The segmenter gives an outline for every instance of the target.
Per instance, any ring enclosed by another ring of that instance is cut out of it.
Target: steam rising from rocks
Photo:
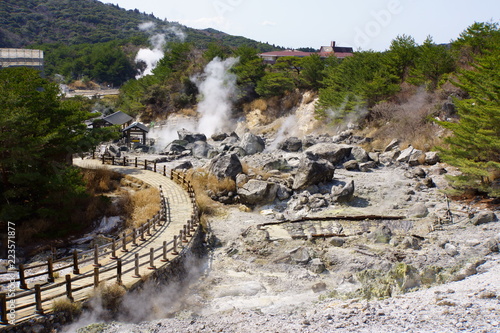
[[[231,130],[232,121],[230,121],[232,104],[231,102],[236,90],[236,75],[229,72],[230,68],[238,62],[239,58],[230,58],[222,60],[216,56],[204,69],[204,73],[192,79],[198,86],[202,99],[198,105],[198,112],[201,116],[198,125],[198,132],[203,133],[208,136],[210,136],[219,131],[226,131]]]

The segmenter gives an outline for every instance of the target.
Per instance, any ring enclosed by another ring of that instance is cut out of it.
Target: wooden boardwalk
[[[35,282],[40,290],[38,304],[34,283],[27,283],[28,290],[17,289],[15,299],[15,324],[51,312],[53,308],[54,298],[71,296],[76,301],[81,301],[90,297],[95,287],[97,274],[97,284],[106,281],[116,281],[120,269],[117,261],[121,261],[121,282],[127,289],[155,270],[167,265],[190,239],[190,230],[193,231],[195,221],[192,220],[194,212],[193,198],[182,186],[162,174],[130,166],[104,165],[100,160],[84,159],[74,159],[74,164],[83,168],[108,168],[120,173],[134,177],[150,185],[161,189],[168,203],[168,212],[163,221],[153,224],[146,231],[142,230],[143,239],[137,232],[137,240],[132,241],[126,236],[127,243],[124,247],[120,240],[117,244],[114,251],[110,248],[105,248],[98,250],[98,258],[80,267],[78,274],[71,272],[56,277],[53,282]],[[3,315],[3,323],[0,328],[9,326],[13,321],[11,316],[5,316],[13,299],[7,298],[6,309],[2,309]],[[71,281],[68,293],[68,277]],[[112,258],[113,252],[117,256]]]

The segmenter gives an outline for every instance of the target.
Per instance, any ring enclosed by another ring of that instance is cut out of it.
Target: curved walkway
[[[165,243],[173,240],[186,225],[194,213],[191,199],[188,193],[179,185],[169,178],[149,170],[144,170],[127,166],[103,165],[100,160],[83,159],[76,159],[72,162],[77,166],[90,169],[107,168],[120,173],[134,177],[154,187],[161,188],[165,197],[168,201],[169,213],[166,223],[161,224],[151,236],[142,241],[138,241],[136,246],[129,245],[126,252],[117,248],[117,256],[123,261],[122,272],[122,284],[128,288],[149,275],[156,269],[166,266],[168,262],[158,260],[158,256],[154,254],[154,266],[141,264],[138,277],[136,274],[135,261],[138,255],[142,263],[148,260],[151,249],[166,248]],[[78,286],[90,285],[72,294],[74,301],[80,301],[88,298],[93,288],[91,287],[94,276],[95,265],[89,264],[80,268],[78,283],[73,284],[73,288],[79,289]],[[99,270],[104,271],[99,277],[99,281],[112,281],[116,275],[116,268],[116,261],[107,252],[99,255]],[[29,306],[15,312],[16,324],[37,316],[35,306]],[[65,294],[64,275],[53,281],[54,287],[46,292],[45,296]],[[19,295],[16,299],[16,308],[25,304],[33,304],[33,293],[24,293],[19,290]],[[43,310],[37,314],[52,312],[52,301],[44,301],[41,305]],[[166,257],[169,261],[178,255],[169,249]],[[2,327],[9,327],[0,324],[0,332]],[[69,274],[73,278],[74,274]]]

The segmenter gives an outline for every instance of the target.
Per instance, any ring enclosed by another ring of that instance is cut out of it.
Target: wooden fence
[[[132,248],[136,247],[158,233],[159,228],[168,226],[171,221],[170,207],[168,198],[164,196],[163,191],[160,185],[161,206],[159,211],[143,225],[127,233],[123,233],[110,242],[100,246],[95,245],[93,249],[81,252],[74,250],[71,256],[56,259],[52,257],[48,258],[47,263],[28,265],[19,264],[16,271],[10,271],[0,274],[7,280],[0,283],[0,287],[5,291],[0,294],[0,324],[10,325],[14,320],[17,324],[33,314],[42,314],[52,311],[51,302],[57,298],[66,297],[72,302],[81,301],[89,297],[87,293],[81,293],[97,287],[101,282],[115,280],[119,285],[123,282],[123,277],[127,275],[137,279],[141,278],[140,268],[145,266],[149,269],[154,270],[158,262],[162,266],[168,264],[169,260],[166,254],[177,255],[186,249],[194,233],[198,232],[199,225],[198,212],[193,188],[183,173],[172,170],[169,175],[172,180],[183,187],[189,195],[193,211],[190,219],[183,226],[178,235],[174,236],[172,240],[163,242],[159,247],[151,247],[149,252],[141,254],[135,253],[134,257],[124,261],[119,257],[125,255]],[[146,160],[138,161],[136,157],[132,164],[126,158],[118,159],[107,157],[103,157],[101,162],[116,165],[132,165],[146,169],[148,165],[153,166],[153,171],[157,172],[155,162]],[[65,275],[64,279],[58,279],[61,271],[70,269],[73,273]],[[100,262],[107,258],[111,259],[111,263],[102,266]],[[165,166],[162,175],[167,175]],[[16,314],[15,321],[11,314]],[[43,276],[46,282],[40,281]],[[30,278],[36,281],[30,283]],[[55,280],[64,280],[59,282]]]

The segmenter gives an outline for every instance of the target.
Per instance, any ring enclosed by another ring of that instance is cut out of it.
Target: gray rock
[[[370,158],[367,152],[362,148],[358,146],[356,146],[352,148],[351,153],[351,157],[355,159],[357,161],[361,163],[366,162],[370,160]]]
[[[178,134],[179,140],[183,140],[189,142],[189,143],[193,143],[197,141],[206,141],[207,139],[205,135],[206,134],[198,133],[194,133],[189,131],[185,129],[182,129],[177,132]]]
[[[379,160],[380,154],[381,153],[375,152],[369,152],[368,155],[370,159],[371,160],[375,162],[375,163],[379,163],[380,159]]]
[[[302,148],[302,142],[299,138],[295,137],[289,137],[279,145],[279,149],[289,152],[297,152],[301,150]]]
[[[319,274],[325,271],[325,269],[326,269],[324,264],[321,260],[320,258],[314,258],[310,263],[310,270],[315,273],[318,274]]]
[[[409,157],[408,163],[410,166],[414,166],[422,164],[423,161],[424,163],[424,154],[421,150],[415,149],[414,149],[411,154],[410,159]]]
[[[326,290],[327,288],[327,287],[326,283],[322,282],[317,282],[319,283],[314,284],[311,288],[314,293],[318,293]]]
[[[336,187],[332,188],[332,190],[331,194],[335,202],[348,202],[352,200],[355,191],[354,180],[351,180],[351,181],[347,183],[342,187],[340,188]]]
[[[369,162],[360,163],[359,166],[359,170],[362,172],[367,172],[376,167],[377,165],[378,164],[374,161],[367,161]]]
[[[223,133],[224,132],[220,133],[216,133],[211,136],[211,139],[214,141],[222,141],[228,137],[229,135],[227,133]]]
[[[355,170],[359,170],[359,165],[357,161],[355,160],[351,160],[344,163],[343,166],[346,170],[351,170],[351,171]]]
[[[309,253],[307,249],[303,247],[299,247],[295,249],[294,249],[289,252],[290,258],[293,263],[300,264],[307,264],[310,260],[311,259]]]
[[[406,249],[412,249],[416,250],[420,249],[420,246],[419,241],[416,237],[408,236],[403,239],[404,240],[400,243],[401,247],[402,247]]]
[[[425,204],[421,202],[414,204],[408,211],[407,216],[407,217],[412,218],[422,218],[427,216],[429,212]]]
[[[451,257],[458,255],[458,250],[456,246],[450,243],[446,243],[444,247],[445,252],[450,256],[453,256]]]
[[[191,162],[189,161],[179,161],[179,163],[175,164],[172,168],[172,170],[184,170],[193,168],[193,166]]]
[[[212,148],[206,141],[197,141],[193,143],[192,142],[191,147],[192,155],[197,158],[205,158],[207,157],[209,152]]]
[[[393,150],[399,147],[399,141],[398,139],[394,139],[385,147],[384,152],[388,152]]]
[[[415,149],[411,146],[407,147],[409,148],[404,149],[396,159],[397,162],[408,162],[413,153]]]
[[[368,238],[372,240],[376,243],[389,243],[392,237],[392,233],[389,227],[382,225],[376,229],[368,235]]]
[[[304,154],[300,161],[294,180],[292,188],[295,190],[305,188],[311,185],[317,184],[321,182],[327,182],[331,181],[334,175],[335,167],[331,163],[326,160],[322,159],[310,154]]]
[[[498,219],[495,213],[494,213],[490,211],[482,211],[477,214],[470,220],[471,224],[476,225],[478,225],[497,221]]]
[[[213,174],[220,179],[228,178],[235,179],[238,174],[242,172],[242,166],[240,160],[236,154],[229,154],[231,155],[223,154],[219,154],[210,161],[208,168],[209,172]]]
[[[306,151],[314,154],[328,161],[334,165],[336,165],[340,163],[347,158],[351,154],[352,146],[343,144],[327,143],[318,143],[313,146],[309,147]]]
[[[248,155],[252,155],[261,152],[265,149],[265,144],[264,140],[260,137],[249,132],[245,133],[241,140],[240,147],[245,150],[246,154]]]
[[[425,164],[430,165],[434,165],[438,163],[439,163],[440,159],[438,152],[428,152],[426,153],[425,154]]]
[[[279,183],[276,195],[279,200],[286,200],[290,198],[293,192],[291,189],[284,185],[280,184]]]
[[[238,188],[237,192],[240,197],[240,201],[245,204],[254,205],[258,204],[261,205],[272,202],[276,197],[277,190],[278,188],[277,184],[271,183],[266,181],[251,179],[242,187]]]
[[[338,247],[342,247],[344,245],[345,241],[345,239],[341,237],[334,237],[330,240],[330,244],[333,246]]]

